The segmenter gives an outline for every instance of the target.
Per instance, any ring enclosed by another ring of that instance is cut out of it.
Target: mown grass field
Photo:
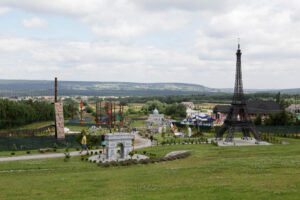
[[[217,147],[209,144],[193,145],[182,145],[155,147],[140,150],[154,153],[160,156],[175,150],[191,150],[191,156],[184,159],[153,164],[104,168],[87,162],[81,161],[79,157],[72,157],[69,162],[64,162],[63,158],[39,160],[4,162],[0,162],[0,199],[12,200],[35,199],[108,199],[134,199],[138,200],[167,199],[177,200],[188,199],[234,199],[238,200],[253,199],[277,200],[281,199],[298,200],[300,196],[300,141],[293,139],[283,139],[291,143],[287,145],[256,146],[242,147]]]

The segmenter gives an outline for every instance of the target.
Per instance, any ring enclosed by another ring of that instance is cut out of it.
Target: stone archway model
[[[109,160],[125,159],[129,159],[131,157],[128,155],[132,150],[132,141],[134,138],[134,136],[132,134],[128,133],[111,133],[105,135],[106,147],[106,159]],[[118,145],[119,143],[122,149],[120,151],[122,155],[119,158],[118,151]]]

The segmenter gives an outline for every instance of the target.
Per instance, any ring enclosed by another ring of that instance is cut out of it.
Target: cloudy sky
[[[51,80],[56,76],[61,80],[106,81],[159,82],[175,82],[194,83],[217,88],[232,88],[234,83],[235,55],[237,45],[237,38],[241,38],[243,78],[245,88],[300,88],[300,0],[142,0],[11,0],[0,0],[0,79],[42,79]]]

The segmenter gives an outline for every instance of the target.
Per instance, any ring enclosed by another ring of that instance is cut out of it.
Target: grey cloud
[[[236,0],[134,0],[136,4],[147,10],[158,11],[172,9],[176,9],[190,11],[211,11],[216,12],[222,10],[226,10],[236,5],[240,1]]]

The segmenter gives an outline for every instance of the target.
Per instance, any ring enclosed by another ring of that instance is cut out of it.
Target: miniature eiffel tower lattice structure
[[[253,123],[248,114],[246,103],[244,96],[242,80],[241,61],[241,53],[240,46],[238,43],[238,49],[236,55],[237,56],[236,67],[235,84],[234,93],[230,110],[222,126],[218,132],[215,139],[222,140],[223,136],[226,131],[228,132],[225,142],[233,142],[234,136],[234,132],[241,131],[243,135],[243,139],[247,139],[250,138],[250,133],[252,133],[257,142],[261,140],[260,134],[257,131]]]

